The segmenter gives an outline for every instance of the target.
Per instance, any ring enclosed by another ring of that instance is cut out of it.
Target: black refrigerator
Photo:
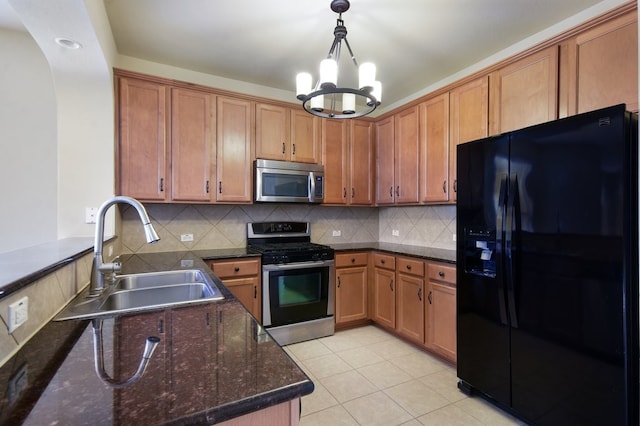
[[[532,425],[639,425],[638,225],[637,116],[626,111],[623,104],[463,144],[457,147],[458,196],[457,201],[457,361],[458,387],[468,394],[478,394]]]

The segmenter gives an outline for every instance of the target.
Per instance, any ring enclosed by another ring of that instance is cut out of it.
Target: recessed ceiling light
[[[82,48],[82,45],[78,42],[74,40],[66,38],[61,37],[57,37],[56,39],[55,37],[55,42],[60,46],[69,49],[74,50]]]

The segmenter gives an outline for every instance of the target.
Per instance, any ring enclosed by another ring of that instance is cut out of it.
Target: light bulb
[[[323,59],[320,64],[320,77],[321,87],[325,88],[330,87],[335,87],[337,84],[337,75],[338,69],[337,62],[332,59]]]
[[[351,93],[343,93],[342,101],[342,105],[343,113],[346,114],[354,114],[355,112],[355,105],[356,101],[355,98],[355,94]]]
[[[359,85],[360,89],[365,90],[371,90],[375,81],[376,67],[373,63],[367,62],[360,65],[359,70]]]
[[[323,111],[324,109],[324,95],[319,95],[312,98],[311,97],[310,103],[311,109],[315,111]]]
[[[303,97],[311,92],[312,80],[312,76],[308,73],[302,72],[297,74],[296,79],[296,92],[298,98]]]

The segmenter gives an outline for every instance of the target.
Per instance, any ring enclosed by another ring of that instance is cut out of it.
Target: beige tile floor
[[[454,367],[374,326],[360,328],[338,332],[333,336],[290,345],[284,348],[290,355],[306,372],[315,384],[315,391],[302,399],[301,426],[323,425],[364,425],[368,426],[415,425],[523,425],[523,423],[477,397],[469,398],[457,389],[456,371]]]

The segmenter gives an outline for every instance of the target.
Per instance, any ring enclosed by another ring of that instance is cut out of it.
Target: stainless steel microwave
[[[255,160],[255,202],[309,203],[321,203],[324,198],[324,169],[322,165],[304,163],[259,159]]]

